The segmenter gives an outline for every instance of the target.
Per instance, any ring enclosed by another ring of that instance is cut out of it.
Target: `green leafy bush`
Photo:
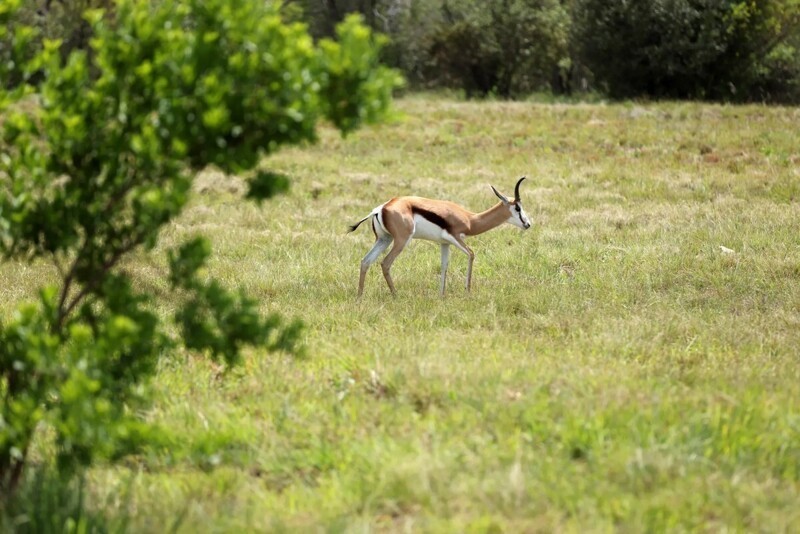
[[[211,248],[203,238],[196,238],[169,253],[169,283],[182,302],[173,318],[179,334],[173,336],[152,310],[153,295],[135,288],[119,263],[132,252],[153,250],[161,228],[180,213],[188,200],[193,174],[211,163],[230,173],[253,169],[262,157],[283,145],[315,140],[315,123],[326,117],[344,133],[384,116],[400,77],[377,62],[380,44],[357,18],[349,18],[337,29],[339,41],[313,42],[302,24],[285,24],[275,7],[257,0],[117,0],[112,18],[100,10],[88,10],[85,18],[91,29],[90,50],[75,49],[64,60],[59,41],[43,40],[40,52],[14,72],[41,72],[38,97],[22,99],[25,89],[0,94],[5,111],[0,128],[0,253],[7,258],[43,259],[56,265],[61,284],[41,289],[37,302],[21,305],[0,327],[0,487],[7,492],[16,487],[37,429],[45,425],[54,431],[58,465],[67,472],[99,457],[114,458],[157,436],[134,412],[148,399],[144,387],[160,356],[182,345],[233,365],[246,345],[260,346],[270,350],[294,350],[301,324],[259,314],[260,302],[242,292],[232,292],[201,272]],[[248,195],[257,200],[287,189],[288,179],[268,172],[258,172]],[[0,36],[10,45],[2,51],[23,58],[33,31],[20,26]],[[20,3],[16,0],[0,0],[0,17],[10,22]]]

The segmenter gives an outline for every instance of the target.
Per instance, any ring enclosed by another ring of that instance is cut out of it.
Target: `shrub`
[[[659,98],[688,98],[738,100],[792,98],[792,87],[800,73],[800,57],[796,37],[800,22],[800,3],[794,1],[760,0],[745,2],[730,0],[655,0],[651,2],[630,2],[623,0],[576,0],[574,11],[575,37],[582,59],[612,96],[621,98],[647,95]]]
[[[502,97],[509,97],[532,91],[549,83],[551,72],[566,60],[570,24],[567,10],[556,0],[503,0],[495,2],[479,3],[463,1],[450,1],[442,3],[443,22],[432,38],[430,51],[434,67],[442,79],[450,83],[456,81],[469,94],[485,95],[492,93]]]
[[[558,0],[500,0],[492,2],[477,2],[462,0],[424,0],[412,2],[398,2],[390,0],[340,0],[322,3],[305,0],[284,3],[286,15],[307,21],[314,35],[321,37],[329,35],[334,24],[349,12],[360,12],[374,29],[390,36],[391,40],[383,56],[389,63],[402,69],[412,82],[425,87],[440,86],[463,89],[470,95],[487,95],[491,93],[503,97],[515,96],[538,88],[549,83],[553,70],[565,65],[569,25],[568,9]]]
[[[0,252],[7,258],[41,259],[53,263],[59,274],[59,285],[42,288],[37,302],[22,304],[0,327],[0,489],[9,492],[17,485],[37,428],[48,426],[55,437],[57,462],[65,473],[99,458],[117,458],[155,437],[152,429],[136,415],[136,408],[147,401],[144,386],[161,355],[181,345],[235,365],[244,346],[260,346],[270,350],[294,350],[300,325],[273,314],[262,318],[258,301],[241,291],[233,292],[201,272],[211,248],[200,236],[169,252],[169,283],[181,302],[174,317],[176,335],[153,313],[153,295],[134,288],[129,274],[120,269],[120,260],[135,251],[154,249],[161,228],[180,213],[188,200],[193,173],[211,163],[230,173],[253,169],[262,157],[283,145],[315,140],[315,123],[325,116],[343,132],[383,117],[399,77],[378,63],[379,44],[357,18],[349,18],[337,28],[338,42],[324,40],[315,45],[302,24],[285,24],[275,8],[258,0],[117,0],[113,18],[95,9],[85,13],[92,33],[90,50],[75,49],[63,60],[59,42],[44,40],[41,53],[16,72],[41,71],[38,100],[19,101],[26,91],[0,93],[0,102],[7,108],[0,127],[4,149],[0,157]],[[251,181],[250,196],[259,199],[287,189],[288,179],[262,170]],[[6,36],[16,57],[25,56],[31,31],[21,27]],[[15,0],[0,0],[0,17],[7,17],[21,5]]]

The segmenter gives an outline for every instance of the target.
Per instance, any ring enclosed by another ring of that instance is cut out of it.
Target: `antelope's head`
[[[523,176],[518,181],[515,187],[515,197],[513,201],[509,199],[497,191],[494,186],[490,186],[495,194],[501,201],[504,206],[508,208],[510,216],[506,222],[525,230],[529,229],[531,227],[531,223],[521,203],[519,190],[522,182],[527,177]]]

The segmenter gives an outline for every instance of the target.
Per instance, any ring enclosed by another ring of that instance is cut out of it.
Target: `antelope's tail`
[[[353,232],[365,221],[370,218],[373,214],[371,213],[353,225],[350,225],[349,228],[348,233]]]

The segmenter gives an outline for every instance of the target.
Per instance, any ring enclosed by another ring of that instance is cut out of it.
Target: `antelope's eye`
[[[522,211],[521,210],[520,206],[517,205],[515,208],[518,213]]]

